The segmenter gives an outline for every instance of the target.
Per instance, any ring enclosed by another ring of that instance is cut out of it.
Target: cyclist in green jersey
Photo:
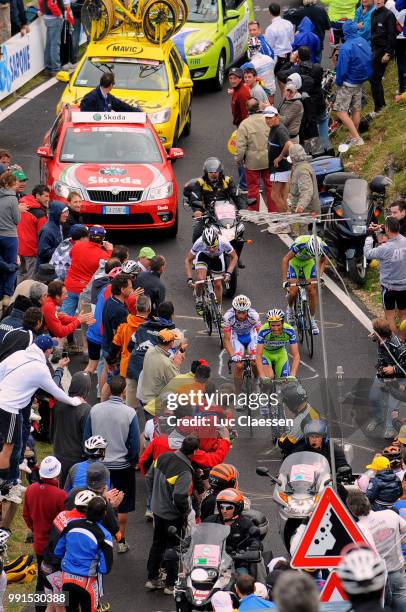
[[[300,357],[298,345],[294,328],[290,325],[284,322],[285,318],[285,313],[280,309],[271,309],[266,313],[267,322],[260,329],[258,333],[258,341],[256,353],[256,364],[260,378],[281,378],[289,376],[296,376],[300,362]],[[287,349],[288,346],[292,356],[292,365],[290,365]]]
[[[284,288],[288,287],[288,293],[287,298],[288,302],[287,315],[288,324],[295,325],[294,308],[295,299],[298,291],[298,287],[289,287],[291,282],[295,282],[299,279],[311,280],[317,278],[316,269],[315,251],[317,247],[320,260],[320,275],[322,275],[327,263],[325,256],[327,249],[327,244],[318,237],[316,238],[312,235],[302,235],[297,238],[291,246],[287,254],[282,261],[282,280]],[[319,335],[319,329],[314,318],[317,308],[317,286],[314,284],[307,287],[311,317],[312,329],[313,335]]]

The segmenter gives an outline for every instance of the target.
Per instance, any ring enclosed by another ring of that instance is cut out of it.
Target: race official
[[[109,72],[105,74],[101,77],[99,86],[85,95],[80,104],[80,110],[83,112],[109,112],[113,111],[118,112],[140,112],[143,110],[137,105],[132,106],[110,94],[115,84],[115,79],[114,74]]]

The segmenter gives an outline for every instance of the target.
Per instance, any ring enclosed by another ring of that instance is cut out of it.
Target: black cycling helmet
[[[308,397],[307,393],[304,387],[298,382],[293,381],[288,383],[283,387],[282,394],[282,398],[283,402],[291,412],[297,412],[298,407],[303,403],[307,401]]]
[[[369,187],[372,192],[381,194],[385,194],[387,187],[392,184],[392,180],[384,175],[375,175],[369,183]]]
[[[224,169],[222,163],[218,158],[214,157],[210,157],[205,160],[203,167],[203,175],[205,180],[208,180],[208,173],[219,173],[219,179],[224,177]]]

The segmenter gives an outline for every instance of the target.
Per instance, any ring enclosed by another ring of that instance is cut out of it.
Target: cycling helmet
[[[257,37],[250,37],[248,41],[248,47],[249,51],[253,51],[257,50],[257,51],[261,49],[262,47],[260,39]]]
[[[87,507],[89,503],[93,498],[97,496],[95,492],[88,490],[83,490],[76,494],[74,501],[74,505],[77,507]]]
[[[93,237],[98,236],[102,238],[104,238],[106,234],[106,231],[104,227],[99,225],[95,225],[89,228],[89,237]]]
[[[273,308],[275,309],[271,309],[266,313],[266,317],[268,322],[283,322],[285,319],[285,314],[282,310],[278,308]]]
[[[217,228],[213,226],[212,226],[205,228],[202,235],[202,240],[205,245],[210,246],[217,246],[219,238],[219,232]]]
[[[369,187],[372,192],[381,194],[385,194],[386,188],[394,182],[391,179],[383,175],[378,175],[373,177],[369,183]]]
[[[230,464],[223,463],[214,467],[210,470],[209,477],[209,483],[212,489],[220,491],[229,488],[233,488],[236,486],[238,478],[238,472],[234,466]]]
[[[321,240],[319,237],[315,237],[312,235],[306,245],[307,249],[311,255],[315,256],[316,254],[316,249],[317,247],[319,257],[320,255],[321,257],[324,253],[323,245]]]
[[[343,558],[340,564],[337,568],[337,573],[343,585],[345,591],[350,595],[361,595],[367,593],[377,592],[383,590],[386,580],[386,572],[384,560],[379,556],[367,545],[355,544],[353,543],[346,546],[342,551]]]
[[[314,435],[322,436],[326,440],[328,435],[327,425],[325,421],[319,420],[313,420],[306,424],[304,428],[304,435],[307,441],[309,436]]]
[[[247,312],[251,307],[251,303],[250,299],[246,296],[241,294],[237,296],[233,299],[232,304],[233,309],[239,312]]]
[[[222,177],[224,176],[224,169],[222,163],[218,158],[214,157],[210,157],[205,160],[203,167],[203,174],[206,181],[208,177],[208,173],[219,173],[219,176]]]
[[[244,498],[241,492],[236,489],[232,488],[227,488],[222,491],[218,494],[216,498],[216,502],[219,514],[220,514],[220,504],[228,504],[234,506],[234,517],[239,516],[242,512],[244,508]]]
[[[297,408],[302,404],[307,401],[308,397],[307,393],[304,387],[298,382],[290,382],[283,386],[282,393],[282,399],[287,408],[293,412],[296,412]]]
[[[4,529],[0,529],[0,553],[4,553],[7,549],[7,542],[11,535],[9,531]]]
[[[134,275],[139,273],[141,270],[139,265],[137,261],[133,260],[128,260],[127,262],[123,263],[121,267],[121,271],[126,274]]]
[[[105,455],[105,451],[107,447],[107,442],[101,435],[96,435],[89,438],[84,442],[85,452],[88,456],[95,458],[99,457],[103,457]]]
[[[115,278],[118,275],[122,273],[122,267],[114,267],[108,274],[108,278],[111,279]]]

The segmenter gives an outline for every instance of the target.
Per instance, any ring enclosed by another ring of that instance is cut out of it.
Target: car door
[[[184,126],[188,120],[191,105],[192,101],[192,87],[186,87],[179,90],[180,98],[180,105],[182,109],[183,121]],[[177,49],[174,47],[171,51],[171,56],[176,66],[178,73],[181,78],[185,78],[190,79],[190,74],[189,70],[187,66],[183,61]]]
[[[46,139],[47,143],[50,147],[53,158],[51,159],[46,159],[42,158],[40,161],[40,179],[42,184],[46,184],[51,188],[55,178],[53,175],[52,168],[54,168],[56,164],[55,156],[63,121],[62,112],[56,118],[49,132],[49,135]]]
[[[234,64],[243,57],[247,49],[248,35],[248,25],[250,17],[250,6],[248,0],[222,0],[223,12],[223,23],[224,33],[227,39],[230,52],[228,65]],[[234,13],[227,13],[231,11]]]

